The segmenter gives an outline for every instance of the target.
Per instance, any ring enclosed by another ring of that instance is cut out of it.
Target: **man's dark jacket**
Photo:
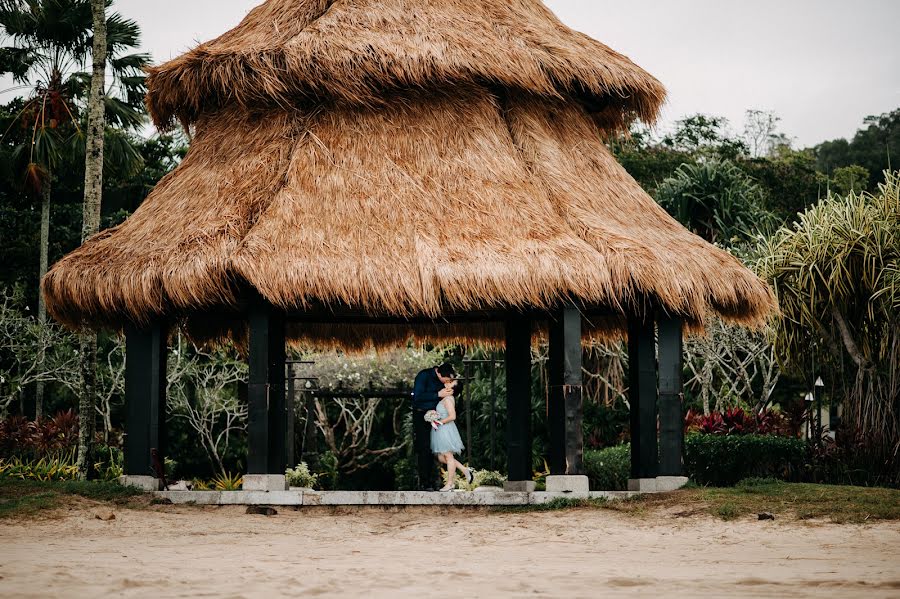
[[[435,409],[441,399],[438,395],[439,391],[444,388],[444,385],[437,376],[436,369],[432,367],[419,372],[415,378],[412,404],[414,409],[426,411]]]

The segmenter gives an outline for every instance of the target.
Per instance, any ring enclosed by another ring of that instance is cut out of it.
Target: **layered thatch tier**
[[[245,281],[278,307],[301,312],[316,304],[409,318],[505,307],[549,307],[568,298],[617,310],[641,295],[652,298],[659,306],[699,323],[710,310],[744,322],[758,322],[773,306],[767,287],[732,256],[687,231],[649,198],[609,153],[588,113],[578,103],[522,94],[495,95],[486,88],[468,84],[442,93],[412,92],[394,98],[383,108],[329,106],[254,114],[232,106],[201,118],[189,154],[125,223],[94,238],[54,266],[43,283],[49,310],[65,323],[113,324],[125,317],[145,321],[158,316],[238,303],[237,291]]]
[[[270,0],[252,10],[238,27],[150,71],[148,105],[158,127],[168,126],[175,118],[188,125],[212,108],[234,103],[245,109],[292,106],[302,99],[335,99],[353,104],[379,104],[387,90],[414,88],[436,88],[475,81],[552,97],[574,96],[588,104],[603,128],[622,128],[636,118],[653,122],[666,95],[662,84],[624,56],[596,41],[565,26],[538,0]]]

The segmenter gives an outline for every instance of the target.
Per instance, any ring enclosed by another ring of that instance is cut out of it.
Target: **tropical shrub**
[[[700,485],[730,486],[745,478],[758,477],[770,477],[788,480],[795,480],[801,478],[807,458],[807,443],[802,439],[770,435],[729,435],[696,433],[686,436],[684,448],[684,465],[686,475]]]
[[[677,169],[673,176],[664,180],[657,189],[656,198],[660,205],[686,227],[708,240],[714,242],[727,242],[752,238],[752,232],[757,231],[773,219],[764,208],[764,194],[761,188],[743,171],[730,161],[713,159],[697,164],[684,164]]]
[[[55,457],[43,457],[37,460],[23,460],[18,457],[8,460],[0,458],[0,476],[28,480],[33,480],[46,482],[55,481],[75,480],[77,476],[77,469],[74,459],[74,452],[69,452]]]
[[[293,487],[315,488],[318,483],[318,476],[310,472],[308,465],[303,461],[294,468],[288,468],[285,473],[288,484]]]
[[[474,479],[471,486],[473,489],[482,486],[491,486],[502,487],[506,481],[507,477],[496,471],[483,470],[474,473]]]
[[[630,444],[627,443],[599,450],[588,450],[584,452],[584,464],[585,472],[589,478],[591,490],[603,491],[626,490],[630,472]]]
[[[900,349],[900,172],[885,172],[877,193],[850,193],[843,197],[831,195],[799,216],[793,226],[781,228],[760,247],[759,273],[773,286],[782,313],[774,334],[775,350],[785,368],[804,379],[809,386],[820,375],[834,398],[843,402],[843,423],[837,439],[870,461],[872,467],[889,473],[900,483]],[[810,356],[819,364],[816,372],[810,372]]]
[[[242,486],[242,476],[238,473],[236,474],[226,473],[218,476],[211,482],[215,490],[220,491],[233,491],[240,490]]]
[[[762,410],[757,413],[748,412],[741,408],[730,408],[722,412],[712,412],[708,414],[698,413],[691,409],[686,413],[684,424],[685,432],[695,432],[705,434],[728,435],[742,435],[747,434],[768,435],[785,434],[789,431],[785,416],[779,412],[769,409]]]
[[[0,421],[0,456],[5,457],[17,456],[26,459],[38,459],[74,448],[77,444],[78,426],[78,415],[72,410],[57,413],[54,417],[33,421],[28,420],[22,416],[10,416]]]

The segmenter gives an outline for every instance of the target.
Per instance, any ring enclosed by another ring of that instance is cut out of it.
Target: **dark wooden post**
[[[248,433],[248,474],[271,474],[284,475],[285,470],[287,421],[285,410],[285,326],[283,313],[260,298],[256,298],[250,305],[248,317],[249,332]]]
[[[511,314],[506,321],[506,344],[505,361],[507,400],[508,481],[532,481],[531,457],[532,446],[531,431],[531,342],[532,324],[529,317],[518,314]]]
[[[556,312],[549,328],[549,390],[548,423],[550,441],[549,466],[551,474],[583,475],[582,383],[581,314],[575,306],[568,306]]]
[[[126,408],[126,425],[124,443],[124,474],[134,476],[147,476],[158,477],[151,463],[151,450],[156,449],[161,465],[166,454],[166,429],[165,424],[166,398],[167,328],[162,323],[153,323],[145,327],[126,326],[125,402]]]
[[[292,468],[296,465],[295,460],[295,414],[296,392],[296,371],[295,364],[291,363],[286,365],[287,371],[287,394],[285,402],[286,426],[286,438],[285,453],[287,466]]]
[[[635,479],[653,478],[657,476],[658,467],[657,418],[657,368],[653,317],[649,315],[644,318],[629,316],[628,323],[629,385],[631,443],[631,476]]]
[[[665,318],[659,319],[658,326],[659,398],[660,444],[659,475],[664,476],[681,476],[683,472],[682,459],[683,449],[682,376],[683,363],[682,322],[679,318]]]

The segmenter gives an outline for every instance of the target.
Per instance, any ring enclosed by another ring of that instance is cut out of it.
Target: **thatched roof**
[[[175,118],[188,125],[213,108],[233,103],[245,109],[295,105],[299,99],[331,98],[354,104],[379,104],[385,91],[393,89],[432,88],[475,82],[555,97],[576,96],[588,103],[607,127],[622,127],[637,117],[653,122],[666,94],[663,85],[624,56],[561,23],[539,0],[269,0],[252,10],[238,27],[150,71],[148,105],[157,126],[166,127]]]
[[[657,82],[625,58],[560,24],[537,0],[423,1],[414,5],[396,0],[340,2],[271,0],[251,12],[238,28],[153,71],[148,99],[159,124],[174,116],[193,123],[194,137],[184,162],[163,180],[127,222],[97,235],[55,265],[42,282],[49,311],[69,326],[119,326],[126,320],[142,322],[163,316],[184,319],[198,338],[240,334],[242,302],[252,287],[276,305],[298,314],[360,314],[392,319],[389,323],[336,327],[314,318],[290,327],[293,336],[361,345],[375,337],[386,341],[416,334],[445,338],[492,337],[496,328],[471,323],[440,324],[446,317],[505,309],[541,310],[569,300],[606,313],[599,329],[619,328],[622,314],[645,304],[683,316],[697,326],[710,311],[741,323],[758,323],[775,307],[769,288],[735,258],[684,229],[654,202],[614,159],[602,141],[603,127],[619,127],[635,112],[652,119],[664,92]],[[591,110],[605,104],[603,119]]]

